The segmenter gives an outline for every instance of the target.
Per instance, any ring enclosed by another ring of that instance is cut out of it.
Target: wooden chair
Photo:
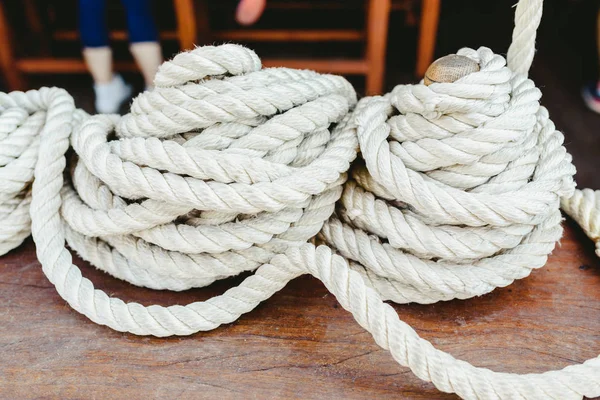
[[[417,51],[416,75],[419,79],[423,77],[428,67],[433,61],[439,20],[440,6],[440,0],[422,0],[421,13]]]
[[[367,93],[380,93],[383,87],[389,15],[391,7],[391,0],[367,0],[366,20],[365,29],[239,29],[211,30],[208,17],[209,13],[208,0],[196,0],[197,16],[203,20],[197,22],[199,28],[198,35],[199,43],[203,44],[226,41],[239,42],[366,42],[364,56],[358,59],[330,58],[326,59],[288,58],[262,58],[263,64],[268,67],[279,66],[294,68],[310,69],[322,72],[366,76]],[[326,0],[311,3],[296,1],[268,0],[267,7],[271,9],[323,9],[329,11],[344,8],[344,1],[336,0]]]
[[[17,58],[14,49],[15,45],[6,12],[4,2],[0,0],[0,70],[4,76],[6,85],[8,90],[23,90],[27,88],[25,75],[30,74],[59,73],[83,73],[88,71],[82,57],[72,58],[60,58],[45,54],[41,56]],[[173,0],[177,28],[173,31],[160,31],[160,40],[173,40],[178,41],[180,50],[193,48],[196,38],[196,29],[194,13],[193,0]],[[43,40],[46,34],[43,29],[40,17],[33,1],[29,0],[22,1],[29,29]],[[75,30],[57,30],[50,33],[52,41],[77,41],[80,34]],[[120,62],[114,62],[114,69],[122,71],[129,71],[138,69],[134,62]],[[111,40],[127,40],[126,31],[110,31]]]
[[[211,43],[215,41],[224,41],[243,42],[247,41],[286,42],[361,42],[365,44],[363,56],[357,59],[302,59],[298,58],[286,59],[263,59],[264,66],[281,66],[310,69],[323,72],[352,75],[364,75],[366,79],[366,93],[370,95],[382,93],[384,82],[389,16],[392,9],[409,10],[415,0],[366,0],[365,29],[312,29],[280,30],[240,29],[211,31],[208,18],[209,8],[206,0],[196,1],[199,31],[198,36],[200,43]],[[416,75],[422,77],[433,58],[438,19],[440,0],[422,0],[421,20],[418,46]],[[344,7],[345,2],[340,0],[324,0],[315,4],[308,4],[298,1],[268,0],[268,8],[294,9],[316,7],[329,10]]]
[[[293,68],[305,68],[324,72],[353,75],[364,75],[366,79],[366,94],[380,94],[383,89],[389,17],[391,9],[408,9],[413,0],[367,0],[367,7],[365,29],[273,30],[240,29],[211,31],[208,16],[207,0],[173,0],[176,14],[177,31],[161,31],[161,40],[178,40],[180,49],[189,49],[197,42],[203,44],[210,43],[215,40],[220,41],[320,42],[324,41],[339,42],[365,42],[364,56],[357,59],[263,59],[264,66],[285,66]],[[42,73],[82,73],[87,71],[85,64],[81,58],[55,58],[48,56],[29,58],[15,58],[10,31],[2,0],[0,0],[0,69],[4,76],[9,90],[25,89],[24,75]],[[433,59],[439,14],[440,0],[422,0],[417,59],[416,76],[422,77],[426,69]],[[43,31],[31,0],[24,0],[28,22],[33,31],[43,38]],[[59,41],[72,41],[78,39],[78,32],[73,30],[52,31],[52,39]],[[301,2],[284,2],[276,0],[269,0],[269,7],[289,8],[302,6]],[[131,62],[115,62],[115,70],[135,70],[136,66]],[[318,4],[322,7],[343,7],[343,1],[324,0]],[[109,34],[113,40],[126,40],[126,31],[114,31]]]

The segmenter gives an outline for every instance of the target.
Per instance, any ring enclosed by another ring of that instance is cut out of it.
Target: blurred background
[[[506,54],[511,38],[515,0],[267,0],[265,8],[254,23],[240,23],[238,0],[155,0],[150,3],[156,25],[162,55],[166,60],[180,51],[199,45],[233,42],[245,44],[257,52],[266,66],[283,66],[312,69],[345,75],[355,86],[360,95],[385,93],[397,84],[418,82],[433,59],[467,47],[488,46],[497,53]],[[557,128],[565,134],[567,148],[573,156],[577,171],[578,185],[600,189],[600,173],[596,172],[600,164],[600,115],[586,107],[580,92],[585,85],[598,86],[599,0],[545,0],[543,20],[538,35],[538,49],[531,76],[543,92],[542,102],[549,110]],[[80,33],[80,0],[0,0],[0,87],[2,91],[35,89],[44,86],[60,86],[72,93],[78,105],[89,112],[95,112],[94,99],[98,92],[82,56],[82,41]],[[131,87],[132,96],[150,85],[140,73],[128,41],[128,11],[121,0],[102,0],[105,4],[106,26],[115,69]],[[129,100],[124,102],[121,111],[126,111]]]

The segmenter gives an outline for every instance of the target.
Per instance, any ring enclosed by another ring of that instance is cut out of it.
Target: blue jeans
[[[106,20],[106,0],[79,0],[79,25],[81,40],[84,47],[104,47],[109,45],[109,38]],[[155,23],[151,5],[151,0],[121,0],[122,3],[126,10],[129,39],[130,43],[147,42],[158,42],[158,32]]]

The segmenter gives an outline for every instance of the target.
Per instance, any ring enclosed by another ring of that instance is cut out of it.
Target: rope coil
[[[315,275],[398,362],[440,389],[470,399],[575,399],[600,395],[600,358],[542,374],[515,375],[478,368],[438,350],[409,327],[384,300],[426,303],[480,295],[524,277],[544,264],[562,233],[559,205],[579,222],[600,250],[599,192],[575,190],[572,160],[540,99],[541,93],[526,76],[533,57],[535,34],[541,15],[542,0],[520,0],[508,63],[487,48],[461,50],[457,53],[478,63],[480,69],[452,82],[397,86],[390,94],[356,101],[354,90],[344,78],[288,69],[263,69],[256,54],[238,45],[203,47],[179,55],[162,66],[156,78],[156,90],[137,97],[127,116],[89,116],[74,107],[73,99],[61,88],[0,95],[0,218],[8,223],[0,226],[0,255],[18,246],[31,230],[43,271],[70,306],[97,323],[141,335],[185,335],[214,328],[237,319],[303,273]],[[240,285],[206,301],[167,307],[126,303],[94,288],[73,263],[65,241],[85,259],[118,278],[154,289],[184,290],[255,269]],[[362,157],[350,170],[351,179],[343,185],[358,148]],[[331,247],[305,243],[316,235]],[[66,152],[72,146],[76,156],[67,163]],[[71,179],[62,179],[66,165]]]
[[[397,86],[388,96],[362,99],[354,113],[363,164],[353,170],[353,179],[346,184],[341,203],[340,219],[331,218],[322,229],[323,240],[346,257],[365,267],[357,269],[385,299],[400,303],[412,302],[427,303],[482,295],[528,275],[532,269],[542,267],[562,234],[559,197],[570,197],[574,189],[573,176],[575,169],[563,145],[563,138],[549,119],[547,110],[539,105],[540,91],[522,75],[510,73],[503,58],[482,47],[478,51],[463,49],[457,53],[469,57],[481,64],[481,70],[451,83]],[[468,114],[463,111],[466,101],[470,105]]]
[[[438,389],[470,399],[513,398],[540,399],[574,399],[597,396],[600,389],[600,358],[549,373],[521,375],[497,373],[470,365],[436,349],[399,319],[394,309],[381,301],[428,303],[479,296],[528,276],[533,269],[542,267],[562,234],[560,200],[573,198],[574,208],[587,216],[586,232],[598,227],[597,201],[582,208],[583,199],[573,195],[575,169],[563,145],[564,137],[555,128],[546,109],[539,104],[541,94],[532,81],[506,67],[506,60],[485,47],[475,50],[465,48],[456,53],[478,62],[481,69],[451,83],[400,85],[386,96],[361,99],[353,113],[362,161],[355,163],[335,215],[326,222],[319,236],[328,246],[316,250],[339,252],[345,260],[339,261],[329,254],[335,278],[325,278],[325,284],[383,348],[389,349],[395,359],[422,379],[433,383]],[[320,278],[328,274],[310,269]],[[347,264],[351,272],[341,272]],[[278,265],[279,257],[270,262]]]
[[[6,251],[18,245],[27,235],[26,208],[31,201],[32,231],[44,272],[71,306],[95,321],[120,331],[160,336],[189,334],[235,320],[281,288],[270,282],[271,278],[257,276],[211,301],[180,307],[146,307],[112,298],[95,288],[72,263],[64,241],[82,257],[100,269],[136,285],[159,289],[182,290],[207,285],[218,279],[253,270],[289,248],[300,246],[316,235],[331,214],[341,194],[349,164],[356,157],[357,142],[354,132],[348,128],[349,112],[357,100],[352,86],[342,77],[285,69],[262,69],[256,53],[237,45],[199,48],[164,64],[156,77],[156,89],[135,99],[131,113],[123,117],[101,115],[91,117],[75,109],[72,98],[61,88],[3,95],[2,127],[7,133],[3,143],[8,148],[26,137],[32,139],[21,157],[29,168],[21,172],[16,161],[7,164],[3,186],[16,189],[4,192],[11,215],[22,218],[17,236],[11,226],[2,235],[12,239],[3,243]],[[78,157],[70,163],[71,180],[62,183],[69,143]],[[32,192],[28,189],[36,168]],[[11,204],[23,204],[12,211]],[[17,176],[19,185],[12,184]]]

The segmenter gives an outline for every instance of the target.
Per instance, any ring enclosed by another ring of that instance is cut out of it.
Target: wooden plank
[[[12,33],[10,30],[4,6],[3,1],[0,1],[0,71],[5,82],[8,91],[19,90],[23,90],[25,87],[25,82],[21,73],[15,66],[15,59],[13,46]]]
[[[52,35],[53,39],[59,41],[75,41],[79,40],[79,32],[76,30],[55,30]],[[109,32],[109,36],[111,40],[118,41],[128,41],[128,35],[126,31],[122,30],[115,30]],[[159,33],[160,39],[165,40],[178,40],[179,36],[178,32],[174,31],[161,31]]]
[[[178,36],[180,46],[180,50],[184,50],[193,49],[197,40],[196,35],[196,21],[193,0],[174,0],[174,6],[176,15]]]
[[[342,29],[338,30],[258,30],[254,29],[248,30],[243,30],[214,31],[213,35],[217,40],[232,41],[252,41],[275,42],[283,41],[284,42],[311,42],[334,41],[361,41],[365,39],[365,35],[363,31],[359,30]]]
[[[307,59],[262,59],[264,67],[284,67],[302,69],[310,69],[321,72],[326,72],[344,74],[365,74],[368,70],[368,66],[366,62],[362,60],[355,60],[335,59],[331,60]],[[87,68],[83,60],[78,58],[27,58],[16,61],[17,68],[23,72],[31,74],[54,73],[88,73]],[[115,69],[121,71],[138,71],[137,66],[132,62],[114,62]]]
[[[87,67],[82,59],[78,58],[24,58],[16,61],[15,64],[20,71],[30,74],[57,73],[61,74],[82,73],[88,73]],[[137,65],[133,62],[114,62],[114,69],[121,71],[138,71]]]
[[[423,77],[427,69],[432,62],[434,57],[438,26],[440,9],[440,0],[422,0],[422,5],[417,53],[416,75],[419,79]]]
[[[360,399],[383,398],[416,399],[457,399],[452,395],[443,394],[396,363],[386,350],[382,350],[315,278],[303,277],[290,282],[283,290],[237,321],[212,331],[187,337],[155,338],[119,333],[93,323],[70,308],[59,296],[43,274],[35,256],[33,242],[29,242],[0,259],[0,348],[3,356],[0,365],[0,398],[213,398]],[[560,368],[597,356],[600,352],[600,289],[600,266],[593,253],[591,242],[569,220],[564,237],[544,268],[533,272],[531,276],[484,296],[468,300],[443,302],[432,305],[395,305],[401,318],[436,346],[476,365],[502,371],[524,373]],[[182,304],[205,299],[222,292],[240,279],[221,282],[207,288],[176,293],[137,288],[102,273],[75,257],[74,261],[95,284],[112,295],[143,304]]]
[[[328,59],[318,60],[320,59],[267,59],[262,60],[263,66],[268,67],[283,67],[301,69],[311,69],[319,72],[356,75],[366,74],[368,70],[368,66],[365,60]]]

